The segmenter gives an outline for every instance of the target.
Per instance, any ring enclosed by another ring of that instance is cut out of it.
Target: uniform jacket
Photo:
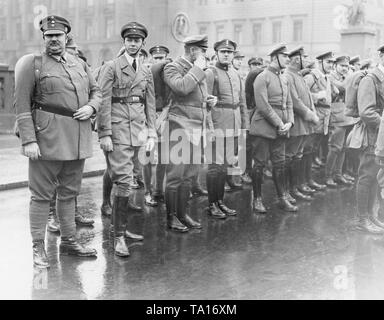
[[[147,141],[148,137],[156,138],[155,120],[156,116],[155,98],[153,77],[150,70],[146,66],[138,65],[137,73],[129,63],[124,54],[112,61],[106,63],[101,69],[99,81],[103,96],[103,101],[101,109],[98,116],[98,125],[99,137],[111,136],[114,144],[128,145],[136,147],[144,145]],[[112,98],[121,98],[122,100],[112,102]],[[127,102],[123,98],[129,99]]]
[[[300,136],[312,134],[314,132],[313,123],[311,122],[316,114],[316,110],[313,101],[311,93],[305,82],[305,81],[299,70],[297,70],[292,67],[288,67],[286,74],[289,84],[293,107],[295,123],[290,132],[291,136]]]
[[[246,107],[243,84],[239,74],[232,68],[230,68],[217,64],[216,67],[218,79],[216,85],[214,72],[210,69],[206,70],[208,94],[217,95],[218,101],[216,106],[212,108],[211,113],[214,129],[220,129],[226,137],[235,136],[239,136],[241,129],[249,129],[249,124],[248,111]],[[228,108],[228,106],[232,106],[234,108]],[[232,133],[228,131],[225,131],[229,129]]]
[[[319,124],[315,128],[315,133],[322,134],[328,134],[331,113],[332,93],[333,92],[331,80],[329,75],[325,75],[317,69],[314,69],[308,74],[304,78],[304,79],[310,89],[315,106],[317,114],[319,118]],[[320,98],[320,93],[326,91],[326,98]]]
[[[357,120],[351,117],[346,116],[345,113],[346,108],[345,101],[347,78],[341,75],[338,72],[334,71],[329,75],[334,86],[338,89],[338,93],[334,93],[333,95],[331,107],[331,113],[330,124],[334,126],[347,126],[355,124]]]
[[[15,69],[15,105],[17,116],[17,120],[22,146],[37,141],[42,155],[41,160],[47,160],[68,161],[84,159],[92,157],[92,137],[91,120],[79,121],[60,115],[39,110],[34,107],[33,99],[41,106],[52,107],[73,112],[86,105],[92,106],[98,112],[101,102],[101,92],[94,79],[88,66],[81,60],[68,54],[64,55],[61,63],[43,52],[42,57],[42,69],[39,74],[41,94],[37,95],[35,84],[35,55],[26,55],[19,60]]]
[[[164,69],[164,77],[165,81],[171,90],[169,115],[168,115],[170,130],[179,129],[183,129],[189,141],[199,145],[202,135],[197,133],[201,129],[203,134],[208,123],[208,118],[206,106],[207,91],[206,78],[205,72],[198,67],[194,66],[184,59],[180,57],[173,62],[166,65]],[[195,134],[192,134],[192,129],[196,129]]]
[[[368,136],[368,143],[371,148],[376,145],[376,139],[378,143],[377,146],[378,152],[382,152],[384,148],[382,133],[378,139],[379,128],[381,127],[381,116],[383,112],[384,104],[384,73],[379,68],[375,68],[371,73],[376,77],[378,84],[377,88],[379,92],[376,92],[376,86],[373,79],[370,77],[364,77],[361,81],[358,90],[358,107],[361,121],[366,125]]]
[[[280,127],[289,122],[294,123],[294,117],[290,92],[287,79],[277,70],[270,66],[260,74],[256,79],[254,83],[254,92],[256,105],[254,113],[251,120],[250,131],[251,135],[259,136],[272,139],[276,139],[278,135],[277,131]]]

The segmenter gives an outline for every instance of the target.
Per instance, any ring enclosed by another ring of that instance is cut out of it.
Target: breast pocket
[[[61,76],[52,74],[50,73],[42,73],[40,79],[40,84],[43,91],[47,93],[54,93],[61,92],[61,91],[64,86],[64,82]]]
[[[129,93],[130,89],[129,85],[126,83],[118,83],[118,82],[113,85],[112,92],[114,97],[127,97]]]

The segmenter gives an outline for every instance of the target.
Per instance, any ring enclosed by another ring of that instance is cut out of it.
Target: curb
[[[28,187],[28,181],[19,181],[21,182],[16,182],[5,184],[0,184],[0,192],[3,191],[12,190],[17,189],[24,188]],[[89,178],[101,176],[104,174],[105,170],[104,169],[102,170],[97,170],[83,173],[83,179],[85,178]]]

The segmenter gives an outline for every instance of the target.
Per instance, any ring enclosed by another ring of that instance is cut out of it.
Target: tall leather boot
[[[293,196],[292,198],[291,191],[293,186],[292,175],[292,162],[290,161],[289,163],[287,162],[284,169],[285,183],[285,190],[286,196],[289,202],[294,205],[295,204],[298,202],[296,200]]]
[[[253,208],[255,212],[263,214],[267,213],[267,211],[263,203],[262,196],[262,188],[264,172],[263,173],[263,168],[254,168],[252,172],[252,176],[253,192],[254,195]]]
[[[60,225],[56,212],[56,198],[55,198],[51,200],[50,205],[50,209],[48,217],[47,228],[48,231],[54,233],[60,233]]]
[[[305,155],[304,155],[302,160],[304,171],[303,170],[299,171],[303,174],[303,179],[302,181],[307,185],[310,190],[317,191],[321,191],[326,190],[327,186],[316,182],[313,178],[312,169],[312,163],[313,159],[312,154],[307,154]],[[314,193],[309,193],[312,194]]]
[[[272,172],[275,185],[278,197],[278,204],[281,209],[288,212],[296,212],[298,211],[298,207],[291,204],[288,199],[285,192],[285,186],[284,167],[275,167]]]
[[[45,249],[45,245],[44,240],[37,240],[33,241],[33,259],[34,267],[39,268],[45,269],[50,267]]]
[[[114,225],[114,251],[116,256],[122,257],[126,257],[130,256],[129,250],[126,244],[124,235],[125,231],[124,226],[125,215],[127,210],[129,201],[128,197],[118,197],[116,196],[114,200],[112,213],[113,217]]]
[[[312,177],[312,166],[313,156],[314,155],[310,154],[304,156],[304,165],[302,169],[304,170],[304,178],[301,185],[298,186],[298,190],[302,193],[312,195],[317,191],[309,186],[309,183],[313,180]],[[307,167],[310,166],[310,168]]]
[[[144,236],[133,233],[128,230],[127,227],[129,225],[128,220],[131,213],[129,207],[127,207],[125,212],[126,212],[124,216],[124,223],[123,227],[124,231],[124,236],[129,239],[131,239],[135,241],[144,241]]]
[[[217,177],[217,182],[218,182],[216,187],[217,189],[217,204],[219,209],[227,216],[236,216],[237,214],[236,210],[231,209],[226,206],[223,201],[224,197],[225,190],[226,176],[227,170],[225,169],[226,170],[221,170],[221,171]]]
[[[207,196],[208,194],[207,190],[204,190],[201,186],[200,181],[199,174],[197,174],[193,177],[192,178],[192,189],[191,187],[192,196],[198,197],[203,196]]]
[[[184,184],[179,187],[178,192],[177,212],[177,216],[182,224],[191,229],[202,229],[202,225],[198,222],[193,220],[187,213],[187,204],[189,200],[190,196],[190,189],[189,185]]]
[[[109,174],[108,170],[106,170],[103,176],[103,181],[102,185],[103,193],[102,191],[103,198],[103,202],[101,208],[101,212],[102,216],[109,218],[112,216],[112,212],[111,195],[113,184]]]
[[[165,195],[166,206],[167,212],[167,227],[171,230],[178,232],[184,233],[189,231],[189,228],[182,223],[180,221],[177,216],[176,212],[177,208],[177,192],[172,190],[166,190]]]
[[[209,206],[207,210],[208,215],[212,216],[213,218],[222,219],[226,219],[226,215],[222,212],[218,206],[218,192],[217,187],[218,189],[219,181],[218,176],[219,176],[218,172],[211,169],[209,169],[206,178],[208,192]]]
[[[313,199],[311,196],[303,194],[298,190],[298,186],[299,186],[301,181],[303,181],[304,172],[303,167],[304,161],[303,161],[299,159],[295,159],[292,163],[290,173],[291,188],[291,192],[292,196],[298,200],[308,201],[312,201]]]
[[[229,192],[237,191],[238,190],[242,190],[243,188],[242,184],[238,183],[234,180],[234,176],[232,175],[226,175],[226,181],[228,185],[229,188],[226,190]]]

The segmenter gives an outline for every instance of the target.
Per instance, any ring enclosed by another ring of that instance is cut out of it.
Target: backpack
[[[347,81],[346,85],[345,104],[346,104],[345,115],[350,117],[357,118],[359,117],[358,102],[358,90],[360,83],[362,79],[368,76],[372,79],[374,83],[376,88],[376,92],[378,92],[378,89],[376,77],[372,74],[370,74],[366,71],[359,71],[351,75]]]
[[[40,96],[41,94],[40,75],[42,68],[42,55],[38,53],[34,55],[34,76],[35,74],[34,81],[34,93],[33,97]],[[14,133],[19,139],[20,137],[20,133],[17,122],[16,120],[14,127]],[[13,104],[14,110],[15,108],[15,101]],[[33,104],[32,106],[32,112],[33,110]],[[33,103],[34,105],[34,100]]]

